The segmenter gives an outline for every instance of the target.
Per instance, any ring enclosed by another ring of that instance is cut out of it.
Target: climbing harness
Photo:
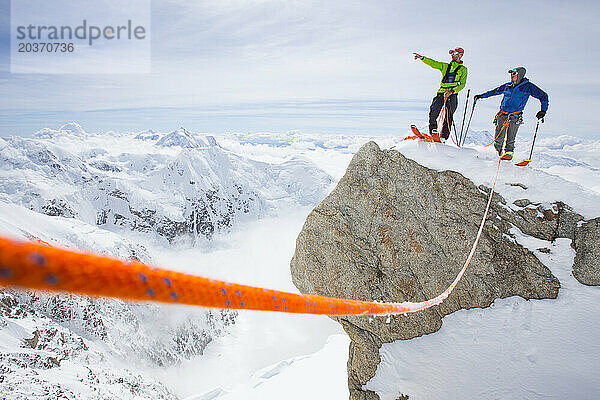
[[[497,124],[498,117],[502,115],[506,115],[506,119],[504,121],[500,130],[492,142],[483,147],[488,147],[495,143],[497,139],[501,136],[502,132],[506,129],[504,138],[505,138],[504,142],[506,142],[506,137],[508,133],[508,129],[510,124],[510,118],[513,116],[517,116],[520,118],[516,121],[517,125],[522,124],[522,111],[518,111],[510,113],[500,110],[496,115],[494,119],[494,124],[498,125]]]
[[[452,62],[450,62],[444,74],[440,85],[440,89],[451,89],[456,87],[460,85],[460,82],[456,80],[457,75],[459,71],[464,67],[460,63],[452,72],[451,70],[452,66]]]

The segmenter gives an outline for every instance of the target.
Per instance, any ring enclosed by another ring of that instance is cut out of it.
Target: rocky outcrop
[[[510,209],[502,198],[499,202],[494,205],[494,210],[505,220],[517,227],[525,234],[544,240],[553,241],[559,238],[573,238],[576,227],[578,222],[584,219],[580,214],[576,213],[567,205],[559,201],[551,204],[550,207],[539,203],[533,203],[527,199],[521,199],[514,201]],[[490,190],[480,186],[480,188],[485,191]]]
[[[573,275],[580,283],[591,286],[596,286],[600,285],[600,218],[596,218],[580,224],[575,230],[572,246],[576,251],[573,269]]]
[[[454,171],[439,172],[424,167],[393,150],[382,151],[373,141],[362,147],[352,160],[344,176],[330,195],[310,213],[298,238],[291,268],[294,283],[302,292],[337,297],[391,302],[422,301],[436,296],[446,288],[459,271],[476,235],[486,204],[489,188],[475,186],[469,179]],[[496,194],[479,245],[466,274],[448,299],[440,305],[422,312],[400,316],[386,317],[353,316],[336,318],[351,338],[348,365],[348,379],[351,399],[378,399],[377,394],[362,390],[363,386],[375,373],[379,360],[379,349],[383,343],[412,338],[437,331],[441,327],[442,317],[460,309],[489,306],[495,299],[518,295],[526,299],[556,298],[561,283],[532,253],[517,243],[512,230],[515,226],[525,233],[551,240],[574,231],[579,217],[564,205],[555,204],[550,211],[524,200],[509,208],[501,195]]]

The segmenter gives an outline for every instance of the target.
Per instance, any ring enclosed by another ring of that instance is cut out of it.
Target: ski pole
[[[469,98],[470,93],[470,89],[468,89],[466,97],[466,101],[461,126],[460,137],[459,135],[458,144],[460,148],[460,146],[463,135],[464,122],[466,115]]]
[[[466,139],[472,118],[476,104],[476,100],[474,100],[471,113],[468,122],[466,130],[465,129],[463,140],[461,145],[462,147],[462,145]]]
[[[525,166],[529,164],[531,160],[533,150],[540,122],[540,120],[537,121],[537,122],[535,131],[530,152],[530,154],[529,158],[520,162],[515,165],[519,166]],[[541,120],[542,124],[544,121],[543,117]]]
[[[537,134],[540,122],[540,120],[538,120],[536,125],[536,129],[534,133],[534,137],[532,142],[532,146],[530,152],[529,160],[531,160],[533,150],[535,142],[535,141]],[[544,118],[542,118],[541,120],[542,124],[544,122]]]

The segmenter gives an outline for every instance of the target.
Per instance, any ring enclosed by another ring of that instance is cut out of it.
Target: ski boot
[[[442,143],[441,142],[440,137],[436,129],[433,129],[431,132],[431,136],[434,142]]]

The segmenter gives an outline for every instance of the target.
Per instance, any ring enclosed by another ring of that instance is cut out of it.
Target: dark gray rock
[[[590,286],[596,286],[600,285],[600,218],[596,218],[585,222],[575,229],[574,238],[572,242],[572,247],[576,250],[576,254],[573,267],[573,276],[581,283]]]
[[[327,296],[391,302],[421,301],[437,296],[452,282],[467,256],[477,232],[485,207],[489,188],[477,187],[461,174],[451,171],[440,172],[424,167],[393,150],[382,151],[373,141],[362,147],[352,160],[344,176],[330,195],[310,213],[296,243],[296,250],[291,263],[293,282],[302,292]],[[537,208],[534,215],[518,216],[508,210],[502,197],[494,194],[492,209],[485,225],[479,245],[467,273],[451,295],[444,303],[423,312],[391,317],[345,316],[337,318],[351,339],[348,373],[351,399],[377,399],[376,393],[362,391],[362,387],[375,373],[379,359],[379,349],[382,343],[412,338],[437,331],[441,327],[442,317],[460,309],[489,306],[495,299],[518,295],[526,299],[556,298],[561,284],[530,251],[517,244],[509,232],[514,222],[539,217]],[[554,217],[539,222],[539,231],[550,238],[560,224]]]
[[[584,219],[580,214],[576,213],[567,205],[559,201],[552,203],[549,208],[541,204],[533,203],[527,199],[520,199],[512,202],[518,209],[514,211],[506,208],[503,199],[501,202],[494,205],[494,209],[501,217],[517,227],[525,234],[544,240],[553,241],[559,238],[573,238],[574,232],[578,222]]]
[[[47,202],[40,210],[45,214],[51,216],[59,216],[67,218],[74,218],[78,217],[78,213],[63,199],[52,199]]]

